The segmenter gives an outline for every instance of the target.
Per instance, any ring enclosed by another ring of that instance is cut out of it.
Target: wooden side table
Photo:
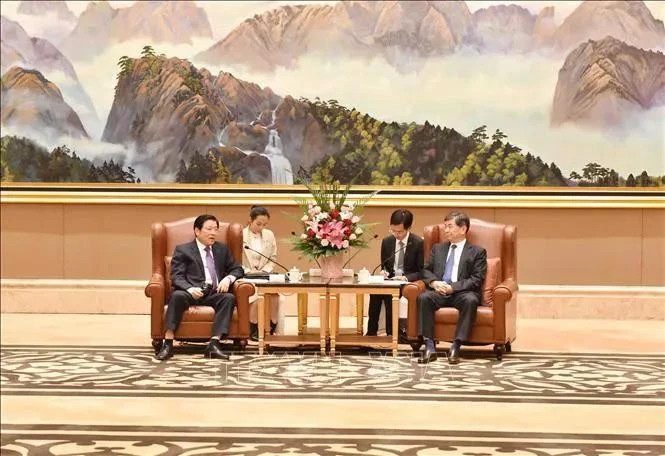
[[[358,283],[357,278],[346,277],[339,279],[333,279],[329,281],[327,289],[329,295],[347,293],[354,293],[356,297],[356,306],[364,304],[364,294],[387,294],[392,296],[392,336],[362,336],[362,308],[359,313],[361,320],[359,326],[360,332],[356,334],[339,334],[339,300],[334,303],[329,303],[330,319],[330,355],[335,356],[336,346],[348,345],[380,347],[392,349],[393,356],[397,356],[398,342],[399,300],[401,287],[407,282],[387,280],[379,283]]]

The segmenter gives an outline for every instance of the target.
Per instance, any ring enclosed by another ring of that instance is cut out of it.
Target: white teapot
[[[299,271],[298,267],[293,267],[288,273],[287,275],[290,282],[297,282],[301,281],[303,277],[303,273]]]
[[[362,269],[358,271],[358,282],[361,283],[369,283],[370,273],[366,268],[362,268]]]

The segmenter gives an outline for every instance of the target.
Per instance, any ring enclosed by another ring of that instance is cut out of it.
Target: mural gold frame
[[[620,188],[508,187],[450,187],[428,186],[377,186],[359,185],[353,187],[349,198],[358,198],[374,190],[380,191],[368,204],[372,206],[445,207],[544,208],[642,208],[665,209],[665,187],[644,188],[624,187]],[[3,183],[0,187],[0,203],[5,204],[102,204],[151,205],[246,205],[257,204],[257,197],[262,204],[273,206],[280,205],[292,206],[296,204],[293,198],[307,194],[305,187],[300,185],[281,185],[143,184],[57,184],[35,183]]]

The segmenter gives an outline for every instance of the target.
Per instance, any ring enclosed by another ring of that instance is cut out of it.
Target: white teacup
[[[287,275],[290,282],[297,282],[301,281],[303,277],[303,273],[299,271],[295,266],[294,268],[293,268],[289,271]]]
[[[371,274],[370,273],[366,268],[364,268],[358,271],[358,282],[361,283],[368,283]]]

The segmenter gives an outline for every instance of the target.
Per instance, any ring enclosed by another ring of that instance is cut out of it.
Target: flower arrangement
[[[303,213],[301,220],[303,232],[292,239],[293,250],[300,251],[307,257],[315,260],[319,258],[338,255],[347,251],[350,247],[363,248],[368,246],[367,235],[371,225],[361,223],[362,217],[360,213],[366,202],[377,193],[375,191],[355,202],[346,202],[351,184],[342,187],[338,180],[331,183],[323,181],[316,186],[304,183],[311,194],[311,198],[295,198]]]

